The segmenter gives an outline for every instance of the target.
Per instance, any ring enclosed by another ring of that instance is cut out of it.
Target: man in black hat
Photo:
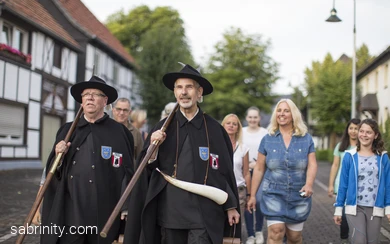
[[[182,244],[186,243],[203,244],[221,244],[224,234],[228,236],[233,222],[238,223],[240,218],[237,188],[233,170],[233,158],[232,145],[228,136],[222,126],[198,107],[198,102],[203,96],[212,93],[213,88],[210,82],[206,79],[195,69],[189,65],[185,65],[181,71],[164,75],[163,80],[165,86],[173,91],[177,101],[180,105],[165,133],[160,130],[165,120],[159,122],[152,130],[145,143],[144,156],[151,141],[160,140],[158,151],[152,158],[134,188],[130,198],[129,215],[126,227],[124,243],[129,244]],[[166,181],[155,168],[157,167],[165,173],[179,180],[218,188],[228,193],[228,199],[224,204],[220,205],[207,198],[174,186]],[[240,226],[237,225],[236,235],[240,234]]]
[[[104,111],[104,107],[117,99],[118,95],[116,89],[108,85],[101,78],[94,76],[88,81],[77,83],[71,87],[71,94],[77,102],[81,103],[83,114],[77,124],[69,142],[65,143],[64,139],[72,124],[67,123],[61,127],[57,133],[55,145],[47,161],[46,172],[49,172],[52,163],[58,153],[65,153],[63,162],[58,168],[44,196],[42,215],[42,227],[52,231],[41,232],[41,243],[74,244],[111,244],[118,235],[120,217],[115,221],[106,239],[100,238],[99,234],[120,198],[123,188],[132,176],[134,172],[133,156],[134,148],[132,135],[125,126],[111,119]]]

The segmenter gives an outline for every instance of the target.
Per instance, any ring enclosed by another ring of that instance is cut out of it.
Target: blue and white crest
[[[209,158],[209,151],[208,147],[199,147],[199,154],[200,158],[204,161],[207,161]]]
[[[103,159],[110,159],[112,152],[112,148],[108,146],[101,146],[101,155]]]

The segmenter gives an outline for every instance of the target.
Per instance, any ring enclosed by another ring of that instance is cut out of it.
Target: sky
[[[378,55],[390,46],[390,0],[334,0],[338,16],[343,22],[331,23],[325,21],[330,15],[330,11],[333,7],[333,0],[242,0],[238,1],[230,0],[199,0],[195,1],[183,0],[92,0],[81,0],[101,22],[105,22],[108,16],[121,10],[127,13],[132,9],[141,5],[146,5],[153,9],[158,6],[168,6],[178,11],[184,22],[186,33],[195,61],[201,65],[205,65],[208,58],[214,51],[215,44],[222,40],[222,34],[231,27],[239,27],[247,34],[261,34],[264,39],[271,41],[271,48],[268,55],[279,64],[279,79],[272,89],[275,94],[287,94],[292,92],[291,86],[301,86],[304,80],[304,70],[311,67],[312,61],[323,61],[327,53],[331,54],[334,59],[338,59],[343,53],[351,57],[354,49],[353,41],[354,1],[356,2],[356,47],[360,47],[363,43],[367,45],[372,55]]]

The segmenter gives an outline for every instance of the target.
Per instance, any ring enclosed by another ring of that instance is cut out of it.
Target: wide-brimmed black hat
[[[100,90],[108,97],[107,104],[111,104],[113,102],[118,98],[118,94],[116,89],[115,88],[108,85],[107,85],[105,81],[99,77],[93,75],[89,81],[80,82],[75,84],[71,87],[71,94],[77,102],[82,103],[82,99],[81,95],[84,90],[87,89],[96,89]]]
[[[203,95],[207,95],[213,92],[213,87],[209,81],[201,75],[199,71],[187,64],[178,72],[168,73],[163,76],[163,82],[165,86],[169,89],[173,91],[174,89],[174,85],[177,79],[182,78],[189,78],[194,80],[198,82],[201,87],[203,87]]]

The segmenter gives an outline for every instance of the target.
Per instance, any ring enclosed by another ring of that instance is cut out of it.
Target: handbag
[[[233,230],[233,234],[229,237],[223,237],[223,243],[221,244],[241,244],[241,239],[233,236],[235,236],[236,229],[236,225],[235,222],[232,228]]]

